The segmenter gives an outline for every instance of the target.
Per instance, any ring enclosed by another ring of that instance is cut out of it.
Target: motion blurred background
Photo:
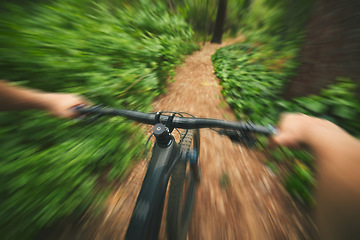
[[[0,12],[0,77],[16,84],[53,92],[70,92],[83,95],[95,103],[114,107],[143,111],[151,111],[151,104],[154,98],[165,92],[165,87],[174,74],[174,70],[184,59],[186,55],[198,50],[205,41],[220,43],[222,39],[244,35],[244,41],[219,49],[212,57],[216,75],[220,78],[224,96],[240,121],[250,120],[260,124],[275,124],[280,113],[286,111],[297,111],[331,120],[353,135],[360,137],[360,67],[360,3],[355,0],[166,0],[51,0],[17,1],[1,1]],[[41,230],[57,223],[65,218],[79,218],[91,206],[97,206],[94,211],[101,211],[101,203],[109,194],[113,182],[120,181],[133,162],[144,158],[144,146],[147,137],[143,129],[131,123],[124,123],[123,119],[110,119],[87,125],[74,121],[66,121],[49,117],[45,113],[36,111],[0,113],[0,239],[36,239]],[[295,198],[309,208],[315,205],[311,191],[315,185],[313,159],[306,151],[275,150],[267,164],[275,172],[283,175],[285,186]]]

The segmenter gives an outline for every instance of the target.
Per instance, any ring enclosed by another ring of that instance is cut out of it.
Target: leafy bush
[[[298,63],[295,61],[304,38],[305,26],[310,15],[314,1],[284,0],[253,0],[245,13],[237,19],[241,22],[237,26],[245,26],[241,29],[246,38],[246,42],[225,47],[218,50],[212,57],[216,75],[222,80],[223,94],[239,119],[252,121],[261,124],[275,124],[279,114],[283,112],[299,112],[325,118],[339,125],[352,134],[360,137],[360,101],[355,97],[356,85],[350,79],[338,78],[337,83],[329,86],[317,96],[308,96],[287,101],[281,98],[288,79],[295,75]],[[310,190],[315,184],[312,177],[313,173],[312,158],[309,154],[303,152],[296,154],[286,148],[284,151],[278,150],[270,153],[274,161],[268,162],[268,167],[281,174],[277,168],[280,162],[288,167],[283,169],[286,188],[297,198],[310,205],[314,204]],[[245,7],[249,1],[242,1]]]
[[[216,75],[222,80],[223,92],[228,102],[235,110],[237,117],[243,120],[250,120],[262,124],[274,124],[277,119],[280,112],[288,111],[293,112],[294,111],[325,118],[339,125],[354,135],[360,136],[360,127],[357,119],[360,119],[360,103],[355,94],[356,88],[356,84],[349,79],[345,78],[339,77],[337,83],[333,84],[322,90],[321,94],[305,97],[295,98],[290,101],[283,100],[281,97],[284,86],[288,78],[294,74],[296,67],[296,62],[282,55],[277,55],[276,52],[271,52],[272,58],[265,60],[264,56],[271,56],[260,52],[265,49],[246,43],[239,43],[219,49],[212,57]]]
[[[306,97],[295,98],[290,101],[281,100],[276,104],[279,105],[278,111],[295,111],[310,115],[321,117],[333,122],[346,130],[351,134],[360,137],[360,126],[359,122],[360,116],[360,101],[356,97],[356,91],[357,85],[348,78],[339,77],[336,83],[329,86],[321,91],[320,95],[313,95]]]
[[[99,3],[89,0],[72,1],[68,0],[55,0],[44,3],[28,4],[26,8],[19,5],[8,4],[0,16],[0,66],[2,78],[11,80],[15,83],[47,91],[70,92],[83,94],[95,103],[112,106],[146,111],[150,109],[152,99],[163,91],[167,79],[173,72],[174,67],[181,62],[184,55],[198,48],[192,41],[193,31],[181,17],[167,13],[165,6],[144,0],[137,4],[116,4],[115,0]],[[32,111],[18,113],[0,113],[0,150],[1,154],[0,173],[2,184],[0,188],[1,239],[30,239],[43,227],[51,224],[64,216],[81,214],[92,202],[100,201],[107,191],[104,186],[98,187],[98,179],[104,175],[107,183],[122,174],[131,161],[141,158],[144,137],[141,130],[133,124],[123,123],[121,119],[112,119],[85,126],[76,122],[50,118],[43,113]]]
[[[302,41],[304,34],[304,27],[310,15],[314,1],[308,0],[253,0],[246,15],[242,20],[242,24],[246,27],[242,30],[248,35],[249,40],[256,42],[265,42],[270,45],[279,51],[282,47],[290,45],[297,48]]]
[[[356,84],[345,78],[338,78],[338,82],[323,90],[320,95],[297,98],[287,101],[281,98],[284,86],[288,78],[293,75],[296,68],[296,62],[292,61],[292,52],[278,52],[268,47],[247,42],[232,45],[219,49],[212,57],[216,75],[221,79],[222,90],[226,100],[234,110],[237,117],[242,120],[249,120],[261,124],[275,124],[280,112],[299,112],[328,119],[342,127],[350,133],[360,137],[360,101],[355,97]],[[285,182],[288,190],[302,201],[310,205],[314,203],[310,190],[314,185],[311,156],[305,153],[296,153],[286,150],[286,152],[276,151],[272,153],[273,159],[280,159],[287,158],[292,159],[292,169],[288,171]],[[274,168],[274,164],[270,164],[270,168]]]
[[[228,46],[220,49],[212,56],[212,60],[215,67],[215,74],[222,80],[223,92],[228,103],[235,109],[235,113],[237,117],[243,120],[252,120],[262,124],[270,123],[269,119],[264,117],[264,113],[274,114],[268,109],[274,109],[277,101],[281,92],[286,75],[280,72],[275,72],[263,64],[259,60],[259,47],[250,45],[249,43],[241,43]],[[276,116],[272,116],[270,119],[275,120]]]

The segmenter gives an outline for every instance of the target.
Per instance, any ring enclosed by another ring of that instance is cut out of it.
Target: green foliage
[[[316,182],[314,178],[314,159],[312,155],[308,152],[304,150],[291,150],[286,148],[280,147],[276,149],[271,151],[271,157],[267,160],[267,165],[274,173],[279,175],[283,180],[285,188],[289,191],[291,195],[305,205],[312,207],[315,205],[315,200],[313,196],[312,191],[316,185]],[[267,146],[263,145],[262,151],[267,151]]]
[[[327,87],[318,95],[303,97],[286,101],[281,97],[287,82],[296,72],[296,68],[298,64],[295,60],[304,36],[305,25],[310,15],[314,1],[308,0],[252,0],[248,13],[241,17],[241,25],[245,26],[242,30],[247,37],[245,43],[232,45],[218,50],[212,57],[216,75],[222,80],[223,92],[225,98],[235,111],[236,116],[242,120],[249,120],[261,124],[275,124],[280,112],[299,112],[328,119],[340,126],[352,134],[360,137],[360,101],[355,97],[356,85],[350,79],[338,78],[337,82]],[[281,173],[276,165],[286,165],[285,172],[285,185],[292,195],[308,205],[313,206],[314,202],[311,192],[311,188],[315,185],[312,172],[313,168],[312,157],[306,152],[296,152],[286,149],[281,151],[273,151],[271,155],[274,161],[268,163],[269,168]]]
[[[83,94],[95,103],[116,107],[141,110],[146,111],[150,109],[153,98],[163,91],[167,78],[173,74],[174,67],[182,61],[184,55],[198,48],[192,41],[193,33],[191,29],[182,17],[168,13],[164,5],[151,3],[144,0],[139,3],[121,5],[112,0],[100,3],[89,0],[72,1],[68,0],[57,0],[39,4],[28,4],[26,8],[16,5],[8,4],[0,16],[0,66],[2,78],[11,80],[15,83],[47,91],[68,92]],[[123,123],[123,119],[110,119],[85,126],[74,121],[66,121],[52,118],[40,112],[30,111],[21,113],[2,113],[0,117],[0,150],[1,154],[0,168],[1,184],[0,191],[1,239],[31,239],[42,227],[47,226],[64,216],[81,214],[93,202],[100,201],[106,191],[106,183],[122,174],[131,161],[141,158],[144,144],[144,136],[139,128],[133,124]],[[106,181],[99,186],[99,176]]]
[[[331,121],[343,128],[353,135],[360,137],[360,127],[359,123],[360,115],[360,102],[356,97],[356,89],[357,85],[349,79],[338,77],[337,83],[333,84],[322,90],[320,95],[314,95],[306,97],[295,98],[291,102],[282,100],[280,100],[276,103],[281,107],[276,111],[295,111],[310,115],[321,117]]]
[[[246,14],[249,10],[250,4],[251,4],[251,0],[229,0],[228,3],[224,28],[224,31],[229,33],[231,37],[232,36],[236,36],[237,35],[239,31],[243,30],[244,25],[241,20],[245,18]]]
[[[299,112],[327,119],[342,127],[350,133],[356,136],[360,136],[360,101],[355,97],[356,85],[349,79],[339,77],[337,83],[327,86],[319,95],[297,98],[287,101],[281,98],[284,86],[287,81],[294,73],[297,64],[292,59],[295,51],[276,51],[270,47],[252,43],[248,42],[236,44],[219,49],[212,57],[216,75],[221,79],[222,90],[226,100],[234,110],[237,117],[243,121],[248,120],[261,124],[276,124],[280,112]],[[314,203],[310,190],[314,185],[312,169],[312,158],[306,152],[293,152],[286,149],[285,153],[276,151],[271,154],[275,162],[283,162],[283,159],[295,159],[300,161],[292,164],[292,168],[287,175],[286,186],[291,193],[302,201],[310,205]]]
[[[219,178],[219,184],[222,189],[227,190],[231,182],[231,179],[228,172],[223,172]]]
[[[286,75],[282,72],[273,71],[270,66],[266,66],[260,62],[259,47],[250,45],[249,43],[241,43],[232,45],[220,49],[211,57],[215,67],[215,74],[222,80],[223,92],[228,103],[235,109],[235,113],[237,117],[243,120],[255,120],[259,123],[264,124],[270,123],[275,120],[277,116],[273,112],[269,112],[270,109],[274,109],[277,101],[282,90],[283,84],[286,79]],[[270,118],[264,118],[264,113],[272,114]]]
[[[315,205],[315,201],[313,195],[311,191],[315,185],[315,183],[312,172],[303,164],[297,161],[294,165],[293,172],[287,176],[285,183],[285,186],[288,191],[296,198],[301,201],[305,204],[310,206],[314,206]]]
[[[216,19],[216,15],[218,4],[218,0],[183,0],[179,1],[171,0],[161,0],[166,3],[171,10],[176,13],[180,13],[193,28],[195,30],[198,41],[202,41],[204,36],[212,33]],[[228,0],[228,3],[224,28],[224,33],[227,33],[231,36],[235,36],[240,30],[242,26],[240,21],[247,11],[251,1],[249,0]],[[155,2],[158,0],[154,0]]]
[[[248,34],[249,40],[256,42],[265,42],[271,45],[278,50],[283,47],[288,45],[297,46],[302,40],[304,33],[304,27],[309,17],[314,1],[310,0],[254,0],[251,4],[248,14],[244,17],[242,21],[245,26],[244,31]]]

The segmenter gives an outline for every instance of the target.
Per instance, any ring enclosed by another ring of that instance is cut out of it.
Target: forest
[[[340,126],[353,136],[360,137],[360,99],[359,62],[360,36],[358,32],[359,6],[353,0],[346,4],[341,2],[316,0],[103,0],[53,0],[19,1],[2,1],[0,8],[0,60],[1,78],[16,86],[39,89],[43,91],[75,93],[84,96],[94,104],[138,111],[151,112],[153,101],[168,92],[167,86],[173,82],[176,68],[182,65],[186,58],[203,47],[205,43],[219,44],[227,39],[243,36],[243,40],[218,49],[211,57],[216,77],[220,80],[222,98],[227,102],[239,121],[250,121],[256,124],[275,125],[281,112],[298,112],[327,119]],[[84,125],[78,119],[68,120],[54,118],[41,110],[0,112],[0,177],[2,183],[0,189],[0,235],[2,239],[39,239],[38,235],[43,229],[53,225],[65,218],[79,218],[91,208],[95,213],[102,211],[102,206],[113,189],[115,182],[121,182],[137,162],[143,160],[150,146],[144,148],[148,136],[145,128],[120,118],[111,118]],[[265,165],[281,177],[283,185],[297,201],[307,209],[316,206],[312,190],[316,187],[314,158],[308,151],[279,148],[269,151]],[[267,151],[265,137],[256,151]],[[323,14],[328,8],[337,10],[327,15]]]

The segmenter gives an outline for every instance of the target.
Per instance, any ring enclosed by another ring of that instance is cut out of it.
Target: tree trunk
[[[207,0],[206,4],[206,8],[205,23],[205,30],[203,44],[204,46],[205,44],[208,31],[207,27],[208,25],[208,12],[209,0]]]
[[[287,87],[284,93],[284,97],[288,99],[305,96],[312,94],[319,94],[321,90],[329,85],[335,83],[336,77],[344,77],[349,78],[359,85],[356,91],[358,99],[360,99],[360,38],[359,24],[360,20],[360,4],[358,0],[345,0],[341,1],[335,0],[317,0],[312,15],[307,26],[305,40],[300,53],[299,60],[301,64],[297,71],[297,75],[292,78]]]
[[[211,42],[212,43],[216,43],[221,44],[222,41],[223,29],[225,21],[227,4],[227,0],[219,0],[218,8],[215,26],[213,36]]]

